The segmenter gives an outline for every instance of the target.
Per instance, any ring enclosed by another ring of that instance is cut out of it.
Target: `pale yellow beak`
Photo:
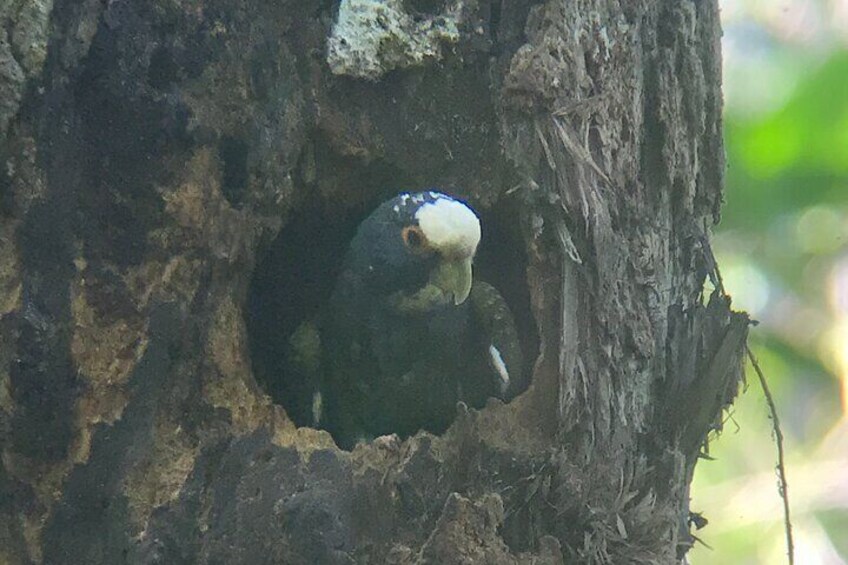
[[[472,258],[468,257],[461,259],[444,259],[435,269],[431,274],[430,283],[443,291],[446,296],[452,296],[453,300],[456,305],[462,304],[468,297],[470,293],[472,285]]]

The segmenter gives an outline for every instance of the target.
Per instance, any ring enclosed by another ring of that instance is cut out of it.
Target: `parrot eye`
[[[402,229],[402,237],[405,244],[408,248],[414,251],[420,250],[425,245],[425,237],[420,227],[416,226],[408,226]]]

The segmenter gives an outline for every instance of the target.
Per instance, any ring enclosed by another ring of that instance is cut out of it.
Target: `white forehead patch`
[[[438,195],[435,200],[423,204],[414,215],[424,235],[432,247],[446,254],[462,257],[473,257],[481,237],[481,229],[479,220],[475,213],[465,204],[443,195]]]

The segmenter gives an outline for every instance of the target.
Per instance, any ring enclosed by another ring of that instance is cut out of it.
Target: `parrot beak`
[[[431,274],[430,283],[443,291],[446,296],[452,296],[455,305],[460,305],[467,299],[470,293],[472,285],[472,257],[455,259],[446,259],[441,262]]]

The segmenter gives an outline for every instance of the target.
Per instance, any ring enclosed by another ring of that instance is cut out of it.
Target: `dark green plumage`
[[[467,205],[438,192],[401,195],[382,204],[361,224],[350,246],[327,308],[320,315],[317,332],[302,329],[296,334],[294,359],[301,359],[297,372],[316,383],[313,424],[328,430],[342,448],[351,448],[357,441],[395,432],[403,438],[421,429],[441,434],[455,418],[457,402],[461,400],[474,407],[481,407],[489,397],[508,398],[513,392],[509,383],[521,382],[522,358],[513,319],[501,295],[489,284],[471,280],[471,263],[480,235],[479,221]],[[310,360],[303,347],[320,350],[320,360]]]

